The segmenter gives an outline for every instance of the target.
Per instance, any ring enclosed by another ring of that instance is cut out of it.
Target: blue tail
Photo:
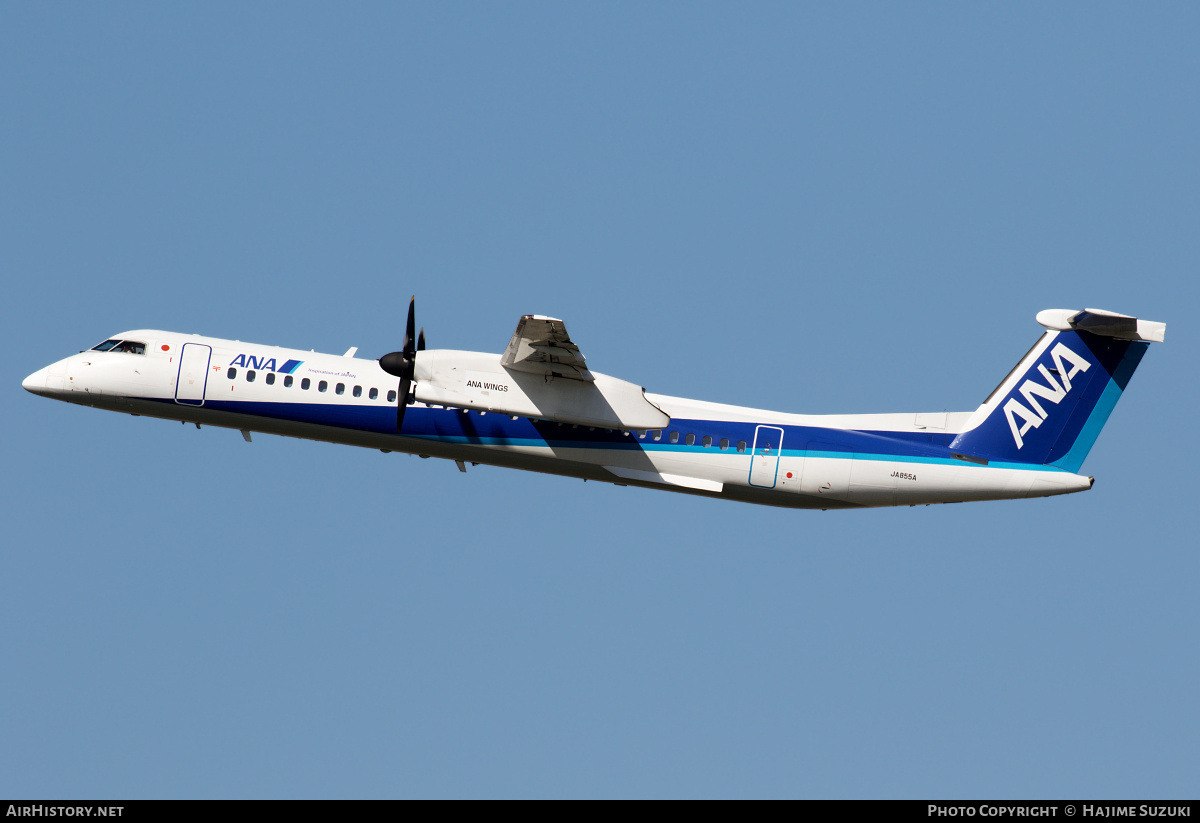
[[[952,452],[968,456],[1006,462],[1053,466],[1077,473],[1148,347],[1148,340],[1162,340],[1165,326],[1090,310],[1076,313],[1057,311],[1039,313],[1038,320],[1052,329],[1045,334],[984,403],[950,445]]]

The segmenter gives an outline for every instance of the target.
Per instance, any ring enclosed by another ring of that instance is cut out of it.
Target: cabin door
[[[211,347],[203,344],[187,343],[183,346],[180,358],[175,397],[176,403],[199,406],[204,404],[206,382],[209,372],[209,365],[211,354]]]
[[[775,488],[784,433],[781,428],[761,425],[756,428],[752,453],[749,480],[749,485],[765,488]]]

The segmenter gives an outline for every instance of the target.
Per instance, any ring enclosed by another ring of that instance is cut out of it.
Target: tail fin
[[[1151,341],[1162,342],[1166,325],[1096,310],[1081,311],[1051,310],[1039,313],[1037,320],[1049,329],[972,416],[950,447],[953,452],[971,457],[1017,463],[1051,465],[1077,473]]]

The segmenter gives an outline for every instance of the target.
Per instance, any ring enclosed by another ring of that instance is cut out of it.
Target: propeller
[[[397,416],[397,431],[401,431],[415,370],[416,351],[425,350],[424,328],[414,343],[415,317],[415,296],[413,296],[409,305],[404,343],[401,351],[386,354],[377,361],[385,372],[399,378]]]

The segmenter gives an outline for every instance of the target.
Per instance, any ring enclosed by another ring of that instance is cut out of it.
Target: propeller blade
[[[409,305],[403,351],[406,356],[415,351],[413,347],[415,339],[415,294],[411,299]]]
[[[398,388],[397,419],[397,431],[401,431],[407,405],[408,394],[411,388],[411,379],[406,377],[400,380]]]
[[[414,375],[416,352],[424,349],[424,333],[423,328],[414,345],[415,319],[415,295],[411,298],[408,311],[405,335],[402,350],[386,354],[379,359],[380,367],[389,374],[399,378],[397,412],[397,431],[401,430]]]

